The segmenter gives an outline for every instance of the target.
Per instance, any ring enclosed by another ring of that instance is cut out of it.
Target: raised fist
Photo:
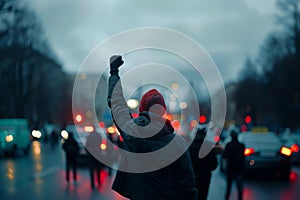
[[[120,55],[114,55],[110,57],[110,70],[113,71],[118,71],[118,68],[125,62],[122,60],[122,56]]]

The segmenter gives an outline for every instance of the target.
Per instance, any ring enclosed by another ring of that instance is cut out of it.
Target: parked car
[[[27,119],[0,119],[0,152],[13,156],[18,150],[20,150],[26,155],[27,155],[30,147],[31,142],[30,137],[30,132]]]
[[[245,161],[245,174],[249,173],[253,171],[260,171],[267,170],[268,172],[272,171],[275,172],[279,172],[282,179],[288,179],[290,174],[291,168],[291,158],[292,152],[290,148],[284,145],[282,141],[275,133],[271,132],[243,132],[239,134],[238,138],[240,142],[244,143],[246,148],[244,154],[246,158]],[[220,163],[221,171],[225,171],[225,165],[223,157]],[[225,140],[224,145],[225,145],[232,139],[229,135]]]

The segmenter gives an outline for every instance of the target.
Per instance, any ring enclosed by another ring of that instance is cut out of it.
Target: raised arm
[[[122,57],[117,55],[116,56],[112,56],[110,59],[110,75],[108,85],[108,98],[107,96],[108,105],[111,109],[112,116],[115,124],[123,138],[125,142],[130,138],[132,138],[129,134],[137,136],[138,134],[137,130],[137,126],[134,122],[131,115],[123,94],[123,91],[121,82],[120,78],[118,74],[119,72],[119,68],[123,63]]]
[[[116,85],[120,79],[118,72],[119,74],[119,67],[125,62],[121,59],[123,58],[119,55],[115,55],[110,58],[110,74],[108,88],[108,98],[107,96],[108,105],[111,109],[111,104],[113,91]],[[123,94],[122,92],[122,96],[123,98]],[[122,91],[122,88],[121,89]]]

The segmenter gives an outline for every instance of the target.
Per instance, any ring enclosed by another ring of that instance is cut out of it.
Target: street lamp
[[[139,101],[135,99],[129,99],[127,102],[128,107],[132,109],[136,109],[138,107],[139,103]]]

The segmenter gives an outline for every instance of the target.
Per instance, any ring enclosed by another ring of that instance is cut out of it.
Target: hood
[[[157,125],[157,127],[161,127],[160,123],[161,121],[161,116],[157,115],[153,113],[151,113],[151,118],[150,120],[150,113],[146,111],[140,113],[138,118],[135,119],[135,123],[138,125],[143,127],[149,125],[149,124],[151,121],[152,118],[152,122],[154,126]],[[174,129],[171,123],[168,119],[162,119],[166,121],[165,122],[162,128],[159,132],[159,133],[153,136],[154,138],[156,137],[163,136],[168,134],[172,134],[174,133]]]
[[[131,140],[132,142],[127,143],[128,150],[137,153],[145,153],[155,151],[165,146],[171,142],[175,136],[173,127],[172,126],[169,120],[165,120],[165,121],[162,127],[161,124],[161,120],[158,119],[162,117],[145,111],[140,113],[138,118],[133,119],[137,125],[143,127],[147,127],[151,123],[154,128],[156,127],[160,127],[158,132],[154,131],[157,133],[153,135],[153,136],[145,138],[132,138]],[[147,130],[151,132],[151,129],[145,129]],[[143,131],[140,131],[141,134],[143,134]],[[151,120],[149,116],[149,115],[151,115]]]

